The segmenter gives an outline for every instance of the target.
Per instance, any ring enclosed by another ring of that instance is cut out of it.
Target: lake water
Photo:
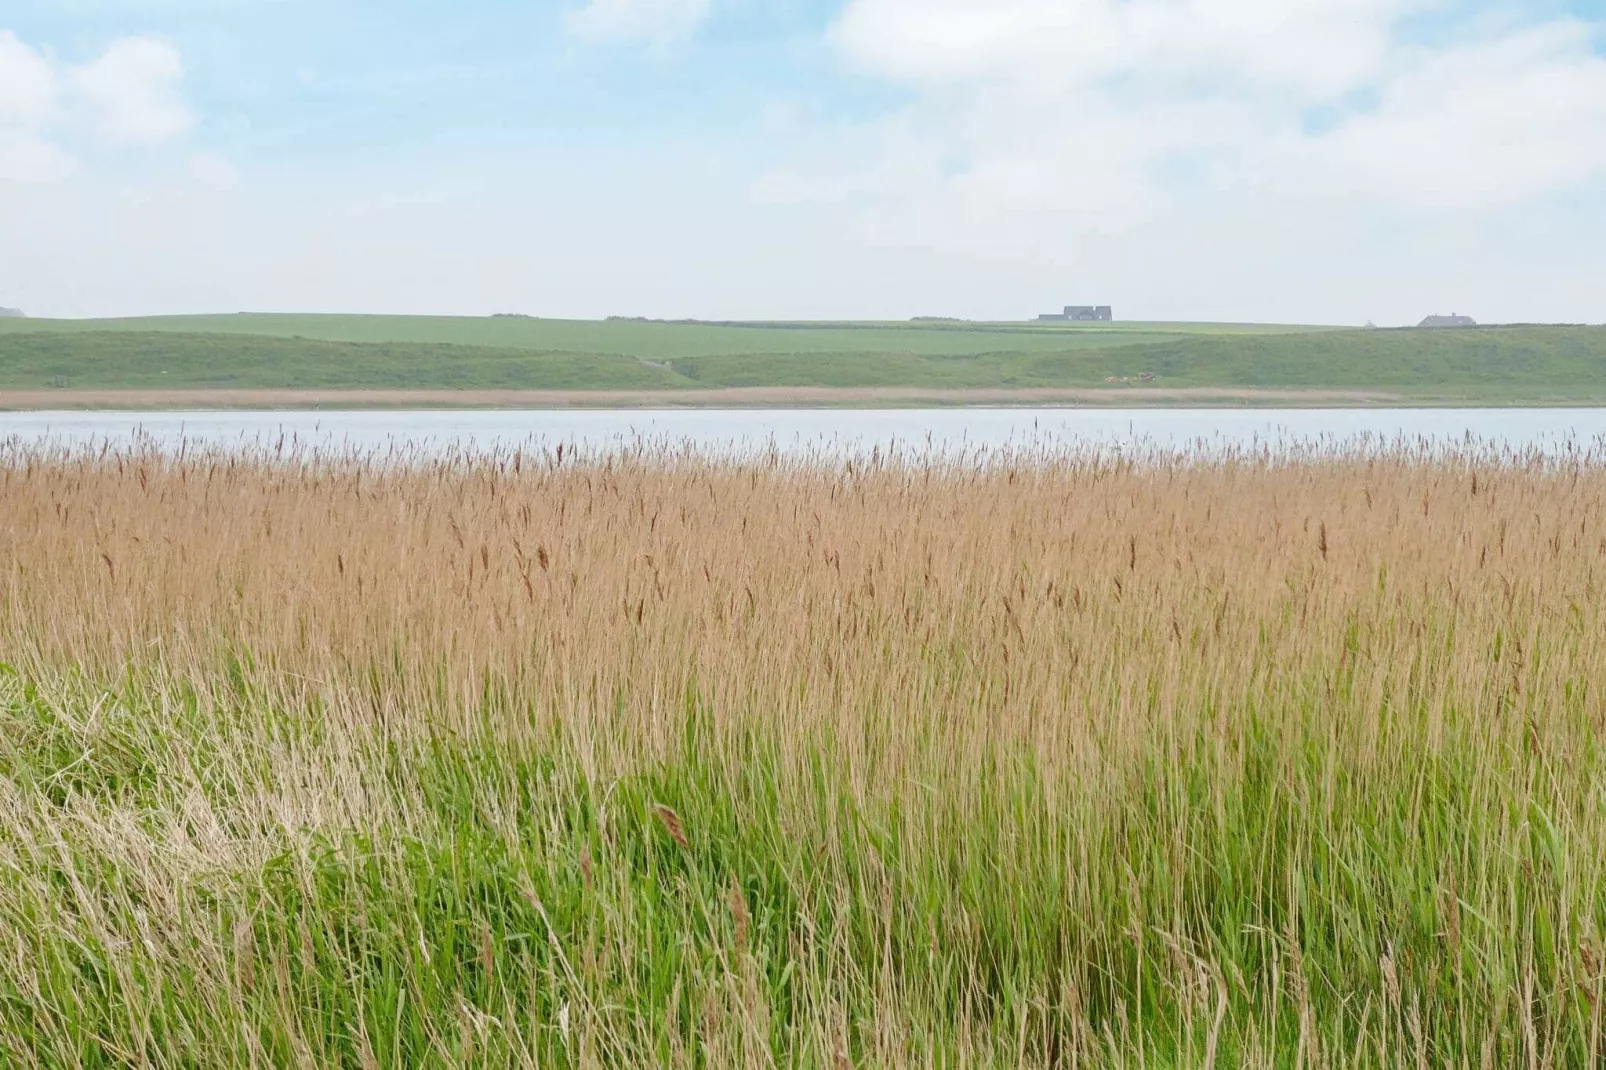
[[[1573,447],[1606,454],[1606,409],[1200,409],[951,408],[878,410],[558,410],[117,412],[0,412],[0,442],[73,446],[149,442],[162,446],[274,447],[280,440],[298,447],[367,451],[400,448],[427,453],[566,444],[592,452],[647,442],[685,445],[714,452],[867,452],[874,449],[947,454],[1012,447],[1086,447],[1183,449],[1406,442],[1443,448],[1473,442],[1493,450],[1556,452]]]

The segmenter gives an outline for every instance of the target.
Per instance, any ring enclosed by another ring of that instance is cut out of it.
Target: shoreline
[[[940,389],[905,387],[747,387],[703,390],[337,390],[225,389],[0,390],[0,411],[129,410],[424,409],[579,409],[961,407],[1207,407],[1268,405],[1302,407],[1389,407],[1443,404],[1387,391],[1303,389],[1121,387],[1115,388],[992,388]]]

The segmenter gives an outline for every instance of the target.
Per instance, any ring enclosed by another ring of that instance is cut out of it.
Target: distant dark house
[[[24,313],[20,310],[16,309],[0,307],[0,318],[26,318]]]
[[[1113,309],[1109,306],[1067,306],[1064,313],[1066,319],[1073,321],[1086,321],[1109,322],[1113,321]]]
[[[1477,327],[1476,321],[1470,317],[1457,314],[1452,314],[1448,316],[1432,315],[1424,319],[1419,326],[1425,328]]]
[[[1062,313],[1040,315],[1039,321],[1078,322],[1113,322],[1113,311],[1111,306],[1066,306]]]

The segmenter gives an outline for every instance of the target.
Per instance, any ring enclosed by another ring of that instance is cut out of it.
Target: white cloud
[[[48,116],[55,106],[57,82],[54,66],[45,56],[23,43],[10,31],[0,29],[0,126],[36,123]]]
[[[1349,177],[1353,184],[1410,202],[1462,210],[1519,202],[1578,185],[1606,172],[1606,60],[1595,52],[1589,26],[1565,20],[1438,52],[1420,52],[1390,81],[1377,109],[1356,116],[1306,147],[1321,168],[1331,174]]]
[[[1339,89],[1377,72],[1387,47],[1387,23],[1423,0],[853,0],[834,29],[836,41],[867,70],[915,81],[946,83],[963,80],[994,80],[1061,88],[1112,76],[1140,73],[1153,82],[1185,85],[1197,79],[1266,86],[1313,96]]]
[[[213,152],[198,152],[191,155],[189,162],[189,170],[192,178],[206,188],[221,192],[231,191],[240,187],[242,177],[237,167],[225,157]]]
[[[1086,230],[1134,225],[1172,210],[1210,211],[1211,198],[1258,190],[1288,201],[1362,197],[1383,204],[1490,211],[1606,176],[1606,60],[1594,48],[1599,26],[1567,19],[1522,23],[1523,8],[1508,0],[1503,24],[1482,21],[1450,0],[851,0],[830,33],[834,45],[853,69],[911,89],[915,102],[882,122],[879,149],[861,128],[830,149],[781,168],[764,183],[765,190],[852,189],[878,203],[870,224],[896,237],[1001,248],[1012,242],[1060,242]],[[1442,33],[1438,45],[1408,44],[1402,21],[1422,14]]]
[[[592,39],[614,39],[659,42],[682,38],[695,30],[711,14],[711,0],[589,0],[584,6],[570,11],[565,22],[572,33]]]
[[[93,111],[99,132],[115,144],[143,144],[163,142],[187,132],[195,122],[179,88],[185,71],[178,50],[161,38],[141,36],[122,39],[112,44],[101,57],[72,71],[73,85]]]
[[[112,43],[101,56],[81,65],[68,64],[20,40],[12,31],[0,30],[0,182],[36,184],[59,181],[78,168],[75,150],[156,144],[180,137],[193,126],[194,118],[180,91],[184,68],[177,50],[163,39],[146,36],[123,38]]]
[[[50,119],[56,107],[58,86],[55,68],[45,56],[25,44],[9,31],[0,31],[0,182],[49,182],[61,177],[70,168],[70,163],[62,151],[39,134],[38,127]]]
[[[60,147],[25,130],[9,130],[0,126],[0,183],[7,182],[34,184],[58,181],[73,170],[73,160]]]

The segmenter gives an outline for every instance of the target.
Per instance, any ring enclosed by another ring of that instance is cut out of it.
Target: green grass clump
[[[959,794],[938,769],[864,794],[829,745],[751,737],[735,748],[698,735],[694,707],[681,753],[633,772],[596,778],[562,737],[515,746],[454,737],[347,736],[311,711],[245,708],[163,729],[162,682],[144,678],[122,695],[12,683],[3,689],[6,752],[0,926],[15,949],[0,964],[0,1050],[10,1065],[493,1065],[1068,1065],[1277,1065],[1521,1065],[1587,1065],[1600,1048],[1602,885],[1598,791],[1606,765],[1583,718],[1567,734],[1568,762],[1521,745],[1491,752],[1476,732],[1436,744],[1402,724],[1397,759],[1362,770],[1312,709],[1304,728],[1242,712],[1220,733],[1109,768],[1097,785],[1060,782],[1006,746],[982,757],[973,793]],[[360,815],[305,799],[300,822],[283,820],[286,770],[295,765]],[[112,724],[69,723],[92,700]]]

